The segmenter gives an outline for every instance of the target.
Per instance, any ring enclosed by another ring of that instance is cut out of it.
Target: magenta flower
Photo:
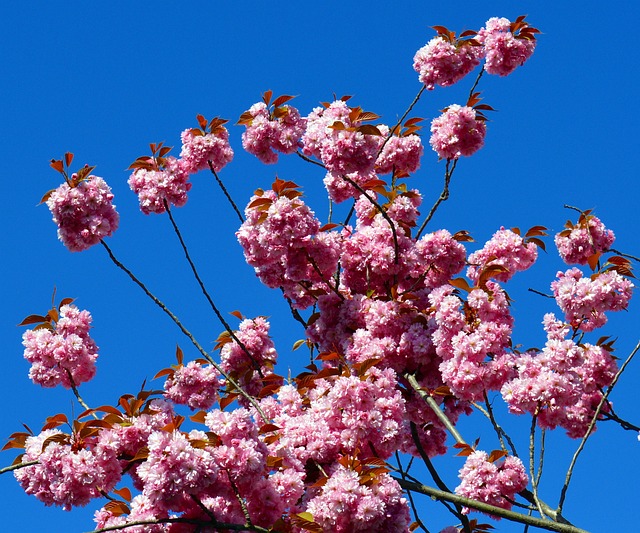
[[[71,252],[82,251],[100,242],[102,238],[112,235],[118,227],[119,217],[113,204],[113,195],[110,188],[102,178],[91,175],[77,183],[77,174],[73,174],[69,183],[64,183],[51,193],[46,201],[47,205],[52,213],[54,222],[58,225],[58,237]]]
[[[486,124],[484,119],[478,116],[475,110],[471,107],[454,104],[448,107],[440,117],[435,118],[432,122],[430,143],[433,149],[441,159],[457,159],[461,156],[471,156],[483,146],[486,133]]]
[[[479,63],[484,54],[483,46],[475,46],[466,41],[457,41],[451,42],[440,35],[430,40],[428,44],[418,50],[414,57],[413,68],[419,75],[420,82],[424,84],[428,90],[434,89],[436,85],[446,87],[454,84],[473,70]]]
[[[55,326],[38,328],[33,330],[28,330],[23,334],[24,358],[32,364],[28,375],[34,382],[44,387],[53,387],[59,385],[69,389],[93,378],[96,371],[95,362],[98,356],[98,348],[93,340],[89,335],[91,316],[88,311],[79,311],[75,305],[63,305],[60,309],[60,318]]]
[[[486,60],[484,68],[487,73],[502,76],[506,76],[511,73],[519,66],[523,65],[534,52],[536,45],[535,34],[539,31],[524,22],[524,17],[519,17],[516,22],[512,23],[507,19],[494,17],[487,21],[485,27],[478,32],[477,40],[483,44],[485,49]]]

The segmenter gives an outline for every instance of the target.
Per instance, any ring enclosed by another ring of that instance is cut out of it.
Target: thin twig
[[[457,165],[458,159],[453,160],[453,165],[450,164],[452,160],[448,159],[446,163],[444,185],[443,189],[439,197],[434,204],[426,218],[420,227],[416,235],[416,239],[420,238],[422,233],[442,202],[446,201],[449,197],[449,186],[452,175]]]
[[[397,234],[395,224],[393,220],[389,216],[379,203],[372,197],[357,183],[346,175],[342,175],[341,177],[359,191],[378,211],[381,215],[388,223],[390,227],[394,244],[394,264],[396,268],[399,264],[399,248]],[[397,268],[394,270],[393,285],[397,286]]]
[[[404,120],[419,100],[427,86],[423,85],[412,102],[407,109],[403,115],[398,121],[395,126],[391,129],[379,149],[377,155],[376,159],[383,151],[384,147],[393,135],[393,134],[401,125]]]
[[[210,169],[216,179],[219,186],[232,206],[242,224],[244,222],[244,218],[241,212],[231,197],[223,183],[220,179],[214,168],[211,160],[209,160],[208,163]]]
[[[570,464],[566,477],[565,482],[562,488],[557,511],[560,515],[566,498],[567,492],[577,460],[585,446],[587,441],[590,436],[603,407],[619,378],[640,348],[640,340],[617,372],[607,390],[603,395],[597,407],[587,430],[581,441],[579,446],[574,455]]]
[[[8,466],[0,469],[0,475],[9,472],[20,469],[22,468],[39,464],[39,463],[38,459],[33,461],[23,462]]]
[[[487,407],[486,411],[478,404],[474,404],[478,410],[480,410],[491,422],[496,432],[501,444],[503,451],[507,451],[503,440],[505,438],[511,449],[512,455],[518,456],[518,454],[514,443],[510,437],[502,427],[498,423],[496,419],[487,395],[486,391],[483,392],[485,403]]]
[[[444,491],[418,483],[407,481],[394,476],[393,477],[404,490],[412,491],[427,495],[435,499],[441,499],[462,505],[491,515],[498,516],[517,523],[526,524],[549,531],[553,531],[561,533],[588,533],[587,531],[579,528],[567,523],[556,522],[526,515],[467,498],[456,494]]]
[[[193,335],[181,322],[174,313],[169,310],[164,303],[157,298],[128,268],[117,259],[107,244],[102,239],[100,242],[106,250],[110,258],[115,265],[126,273],[133,282],[138,285],[149,298],[168,315],[186,337],[191,341],[194,346],[212,366],[222,374],[225,378],[256,410],[265,423],[270,422],[255,399],[244,390],[234,379],[229,376],[198,342]]]
[[[308,157],[298,150],[296,153],[299,157],[308,162],[316,165],[326,170],[326,166],[322,163]]]
[[[213,301],[202,280],[191,257],[180,230],[173,216],[169,206],[167,200],[163,199],[164,206],[184,253],[196,280],[200,286],[201,290],[218,319],[229,334],[251,361],[254,365],[260,378],[264,377],[259,364],[242,341],[237,336],[223,316]]]
[[[232,531],[251,531],[261,533],[268,533],[272,530],[255,525],[241,524],[235,524],[198,519],[184,518],[176,517],[178,518],[161,518],[149,520],[144,520],[132,521],[125,524],[106,527],[90,531],[89,533],[103,533],[113,531],[123,530],[131,527],[138,526],[164,524],[190,524],[203,527],[214,527],[219,531],[231,530]]]
[[[417,507],[415,504],[412,491],[409,491],[406,493],[415,518],[415,521],[422,530],[426,533],[430,533],[429,531],[420,518]],[[395,471],[398,471],[402,477],[402,479],[406,479],[407,475],[402,465],[399,453],[396,450],[395,457],[399,468]]]
[[[424,449],[418,435],[416,424],[411,421],[410,426],[412,438],[420,455],[432,478],[439,489],[447,492],[451,492],[450,490],[441,478],[432,463],[428,455]],[[455,507],[455,511],[448,506],[446,502],[442,502],[452,514],[461,521],[463,528],[466,532],[470,531],[468,519],[462,512],[462,507],[459,505],[454,503]]]
[[[529,288],[528,291],[533,293],[544,297],[553,299],[555,298],[553,295],[547,294],[532,288]]]
[[[640,262],[640,257],[635,256],[630,254],[624,253],[616,249],[610,248],[608,251],[615,253],[621,256],[629,258],[638,262]]]
[[[530,432],[529,457],[529,467],[530,479],[533,491],[532,491],[535,504],[542,518],[547,518],[542,508],[538,495],[538,488],[535,473],[535,439],[537,424],[537,412],[532,416],[532,420]]]

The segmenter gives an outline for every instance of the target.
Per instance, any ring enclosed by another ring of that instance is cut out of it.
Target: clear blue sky
[[[47,208],[35,206],[44,192],[59,185],[58,175],[48,167],[49,160],[72,150],[77,164],[92,163],[113,188],[122,226],[109,242],[118,256],[144,279],[207,347],[221,330],[198,293],[164,216],[143,216],[126,182],[128,165],[155,141],[178,147],[181,130],[195,126],[195,114],[230,118],[232,123],[266,90],[300,96],[292,102],[304,114],[333,95],[354,94],[353,102],[393,123],[421,87],[411,66],[414,53],[433,36],[432,25],[445,25],[456,31],[480,28],[489,17],[528,14],[528,21],[543,32],[533,59],[507,79],[484,76],[480,87],[487,102],[499,111],[492,114],[485,148],[474,157],[460,161],[451,189],[451,198],[438,213],[430,228],[468,229],[478,242],[468,247],[474,251],[499,227],[545,225],[557,232],[572,213],[562,208],[565,203],[592,209],[617,233],[616,248],[639,255],[639,177],[637,37],[630,24],[640,16],[640,4],[626,1],[524,2],[328,1],[311,3],[263,2],[6,2],[0,20],[0,130],[1,173],[8,197],[2,210],[3,298],[0,320],[4,380],[0,440],[20,429],[23,421],[37,431],[48,414],[79,412],[68,391],[39,389],[29,383],[17,325],[25,315],[47,311],[54,285],[60,297],[74,297],[95,316],[93,335],[101,349],[97,378],[80,389],[90,405],[112,404],[121,393],[137,391],[142,381],[172,362],[177,342],[189,358],[195,355],[179,332],[109,261],[101,247],[72,255],[57,241]],[[269,315],[282,362],[297,371],[304,362],[289,353],[291,344],[302,335],[278,295],[263,287],[244,263],[234,236],[238,221],[208,174],[196,175],[188,205],[175,213],[218,306],[226,312],[238,309],[248,316]],[[575,475],[565,514],[591,532],[630,530],[640,475],[640,445],[633,434],[605,424],[590,442]],[[267,168],[241,150],[241,126],[229,128],[236,159],[220,174],[241,207],[255,188],[269,186],[275,174],[303,185],[309,202],[321,216],[326,213],[321,170],[292,157]],[[23,493],[11,475],[0,476],[0,531],[89,531],[93,506],[70,513],[47,508]],[[543,344],[542,314],[555,310],[552,302],[526,292],[527,286],[545,291],[561,265],[549,241],[550,252],[531,273],[522,274],[509,287],[517,322],[515,340],[527,346]],[[577,444],[559,434],[549,438],[543,498],[555,505],[562,475]],[[624,358],[640,338],[639,303],[635,301],[628,312],[613,316],[601,333],[618,337],[618,356]],[[451,89],[437,89],[423,97],[413,114],[431,120],[447,104],[464,103],[472,78]],[[612,397],[620,415],[639,423],[637,388],[640,361],[634,363]],[[428,149],[421,169],[410,183],[422,190],[427,206],[439,195],[444,167]],[[452,523],[436,504],[425,498],[419,501],[433,532]],[[452,487],[461,461],[440,462]],[[469,442],[481,433],[479,428],[467,422],[463,427]],[[500,522],[497,532],[523,531],[520,527]],[[0,466],[11,463],[14,453],[0,454]],[[489,450],[495,443],[487,436],[483,442]]]

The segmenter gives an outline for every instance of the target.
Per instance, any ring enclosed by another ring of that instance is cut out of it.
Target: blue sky
[[[173,362],[176,342],[195,357],[179,331],[109,261],[101,247],[71,255],[56,238],[48,209],[36,205],[44,192],[60,184],[48,161],[70,151],[76,154],[75,164],[92,163],[113,188],[122,226],[109,242],[114,250],[181,318],[206,347],[221,330],[190,276],[166,217],[142,215],[126,182],[128,165],[155,141],[179,147],[179,132],[196,124],[194,115],[221,116],[234,122],[266,90],[299,96],[292,102],[304,114],[333,95],[354,94],[352,102],[377,113],[389,124],[402,114],[421,86],[411,66],[414,53],[434,35],[430,27],[439,23],[457,31],[480,28],[489,17],[528,14],[528,21],[542,31],[534,58],[508,78],[484,76],[479,87],[487,103],[494,107],[484,149],[458,164],[450,196],[429,227],[469,230],[477,241],[468,248],[474,251],[501,226],[527,228],[540,223],[558,232],[572,213],[562,207],[566,203],[595,212],[617,234],[616,248],[639,256],[639,162],[636,37],[628,25],[640,15],[640,4],[620,1],[546,2],[328,1],[315,3],[249,2],[13,2],[4,6],[0,26],[1,173],[8,188],[8,200],[1,212],[4,286],[0,322],[4,377],[0,441],[26,423],[37,431],[48,414],[80,412],[67,390],[43,390],[30,384],[20,342],[22,329],[15,326],[25,315],[47,311],[55,285],[59,297],[73,297],[94,315],[93,335],[101,349],[97,378],[80,389],[91,406],[114,402],[121,393],[137,391],[143,380]],[[247,316],[268,315],[283,364],[297,371],[305,362],[289,348],[302,335],[278,295],[262,286],[245,263],[234,235],[238,221],[210,176],[195,175],[188,204],[174,213],[219,307],[227,313],[239,309]],[[636,436],[605,424],[588,445],[570,490],[566,516],[592,532],[628,529],[640,471]],[[276,174],[301,184],[308,202],[320,217],[326,216],[321,170],[291,156],[275,166],[265,166],[241,150],[241,127],[229,127],[236,158],[220,175],[241,207],[256,187],[268,187]],[[0,519],[3,531],[89,531],[93,506],[70,513],[47,508],[24,494],[10,475],[0,476]],[[544,312],[555,311],[553,302],[526,292],[529,286],[545,292],[561,265],[549,241],[549,252],[531,272],[522,274],[507,288],[515,301],[516,341],[530,347],[545,342],[540,323]],[[556,504],[560,478],[577,444],[555,433],[548,441],[549,460],[541,495]],[[618,337],[616,354],[624,359],[640,338],[639,304],[633,300],[629,310],[612,317],[601,333]],[[413,114],[430,120],[446,105],[465,102],[472,78],[450,89],[438,89],[423,96]],[[440,193],[444,166],[427,148],[420,171],[409,182],[423,192],[426,210]],[[636,385],[640,371],[636,361],[612,396],[620,415],[639,423]],[[435,532],[451,523],[437,505],[425,498],[420,503]],[[440,462],[454,487],[459,460]],[[463,425],[471,442],[483,431],[470,421]],[[511,524],[499,523],[499,532],[522,531]],[[3,452],[0,465],[10,464],[14,454]]]

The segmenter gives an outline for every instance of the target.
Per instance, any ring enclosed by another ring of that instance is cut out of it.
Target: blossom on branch
[[[113,204],[113,195],[110,188],[102,178],[91,175],[83,177],[78,174],[73,174],[70,181],[61,185],[49,194],[46,203],[53,216],[53,220],[58,226],[58,237],[69,250],[73,252],[85,250],[98,243],[105,237],[112,235],[118,227],[119,221],[119,216]]]
[[[444,110],[443,114],[432,121],[430,143],[433,149],[441,159],[457,159],[461,156],[471,156],[483,146],[486,133],[486,122],[472,107],[453,104]]]

